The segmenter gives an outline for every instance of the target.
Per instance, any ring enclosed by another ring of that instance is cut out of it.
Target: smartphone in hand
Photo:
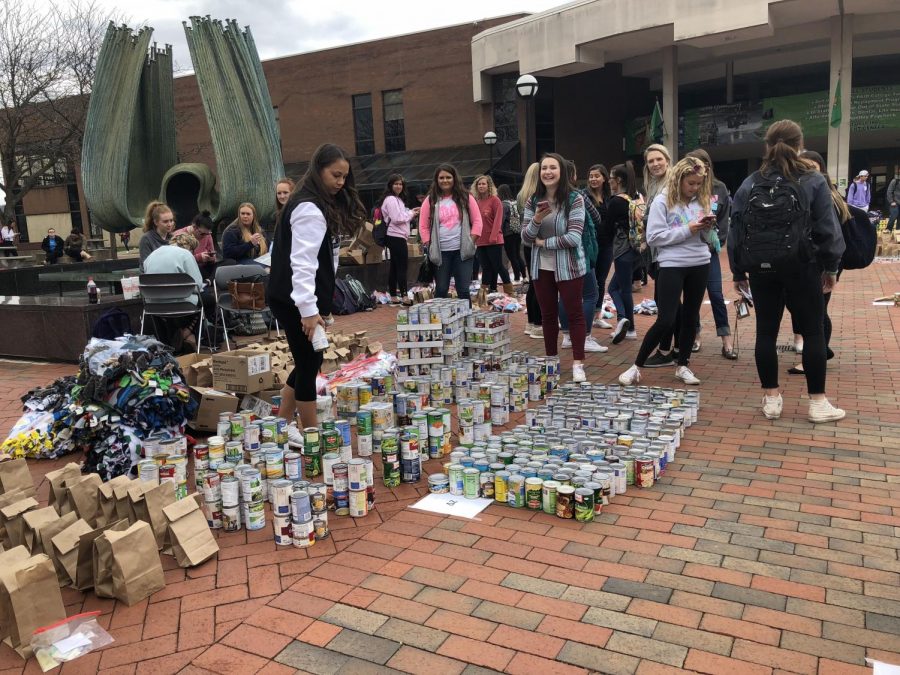
[[[542,200],[537,203],[537,210],[545,210],[549,209],[550,205],[548,200]]]

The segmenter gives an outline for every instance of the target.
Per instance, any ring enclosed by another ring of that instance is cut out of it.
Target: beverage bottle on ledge
[[[87,284],[87,292],[90,305],[91,304],[97,304],[99,300],[99,291],[97,286],[92,277],[89,277]]]

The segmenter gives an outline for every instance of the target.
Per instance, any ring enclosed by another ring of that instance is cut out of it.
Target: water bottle
[[[99,291],[97,286],[92,277],[89,277],[87,284],[87,291],[89,302],[89,304],[97,304],[99,300]]]
[[[320,324],[315,327],[312,343],[314,350],[318,352],[321,352],[327,349],[329,345],[328,339],[324,327]]]

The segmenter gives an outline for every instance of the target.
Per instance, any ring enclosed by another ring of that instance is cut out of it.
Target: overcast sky
[[[220,19],[234,18],[242,26],[249,26],[262,59],[309,51],[522,12],[540,12],[562,4],[564,0],[460,0],[448,2],[393,3],[376,0],[304,0],[292,2],[281,0],[202,0],[191,2],[184,0],[144,0],[140,3],[111,0],[99,0],[99,4],[125,18],[132,27],[144,24],[154,28],[153,40],[160,44],[172,44],[177,71],[190,70],[190,60],[182,25],[191,15],[208,15]]]

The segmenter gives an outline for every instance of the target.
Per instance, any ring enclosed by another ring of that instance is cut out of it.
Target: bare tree
[[[96,61],[108,23],[113,17],[94,0],[69,0],[66,5],[25,3],[20,0],[0,0],[0,170],[0,188],[6,195],[6,204],[3,216],[7,221],[13,218],[16,207],[34,186],[56,182],[71,173],[80,156],[81,142]]]

